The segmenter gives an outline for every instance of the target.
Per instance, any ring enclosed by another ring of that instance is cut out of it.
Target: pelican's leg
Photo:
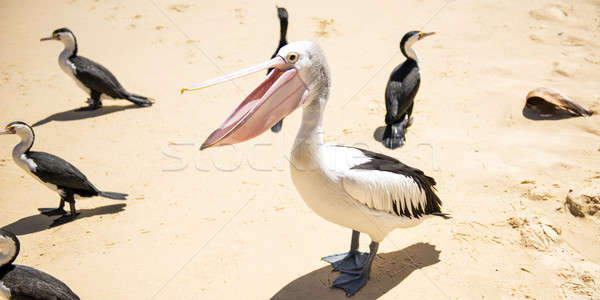
[[[98,109],[102,107],[102,103],[100,99],[101,93],[95,92],[96,91],[91,91],[91,93],[90,97],[87,102],[89,103],[89,106],[80,108],[75,110],[76,111],[89,111]]]
[[[350,248],[350,251],[346,253],[332,255],[324,257],[321,259],[330,263],[331,263],[335,271],[354,271],[361,268],[364,264],[366,260],[368,255],[364,253],[358,251],[359,244],[359,240],[360,232],[353,230]]]
[[[66,196],[64,197],[64,201],[69,203],[70,207],[70,212],[68,215],[66,214],[59,218],[53,221],[53,223],[49,226],[51,227],[59,225],[64,224],[73,220],[79,215],[76,210],[75,205],[75,201],[74,197],[73,192],[66,192]]]
[[[347,296],[351,296],[354,294],[364,286],[365,286],[369,278],[372,264],[376,255],[378,248],[379,244],[375,242],[371,242],[370,247],[370,252],[366,260],[361,268],[353,271],[349,270],[347,271],[341,270],[340,274],[337,279],[333,283],[333,287],[343,289],[346,293]]]
[[[64,214],[68,213],[64,210],[65,200],[64,196],[61,196],[59,207],[55,209],[39,209],[41,214],[48,216],[62,215],[66,215]]]

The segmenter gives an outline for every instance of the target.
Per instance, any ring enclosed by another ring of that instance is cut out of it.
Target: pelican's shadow
[[[12,232],[16,235],[24,235],[41,231],[48,229],[54,226],[62,225],[54,222],[58,217],[49,217],[45,215],[38,214],[23,218],[1,228],[3,229]],[[82,209],[77,211],[80,213],[73,221],[74,222],[83,218],[99,215],[112,214],[118,213],[125,210],[126,204],[113,204],[90,209]]]
[[[76,111],[76,109],[73,109],[57,113],[54,114],[34,123],[32,127],[43,125],[52,121],[70,121],[79,120],[83,119],[96,117],[129,109],[143,108],[134,104],[130,104],[132,105],[120,106],[116,105],[104,106],[98,109],[89,111]]]
[[[414,271],[440,262],[439,257],[441,251],[436,250],[434,245],[423,243],[417,243],[401,250],[377,255],[374,261],[370,279],[366,285],[351,298],[356,299],[377,299],[399,284]],[[335,288],[330,288],[332,283],[338,276],[339,272],[332,272],[332,266],[326,266],[305,275],[289,283],[279,291],[271,298],[272,300],[315,299],[335,299],[346,300],[348,299],[343,290]]]
[[[383,141],[383,136],[386,126],[381,126],[377,128],[376,129],[373,134],[373,137],[376,141],[381,142]]]
[[[577,116],[572,115],[565,112],[559,111],[556,112],[551,114],[541,114],[526,106],[524,106],[522,111],[522,115],[527,119],[539,121],[540,120],[560,120],[572,118],[577,117]]]

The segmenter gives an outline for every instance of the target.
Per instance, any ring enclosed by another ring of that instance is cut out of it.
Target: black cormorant
[[[20,249],[20,244],[18,239],[13,233],[0,229],[0,299],[28,299],[51,300],[79,300],[80,298],[65,284],[59,280],[48,274],[31,267],[13,264],[19,253]]]
[[[93,110],[102,107],[101,100],[107,98],[128,100],[139,106],[151,106],[152,102],[149,98],[131,93],[124,89],[111,72],[103,66],[82,56],[77,56],[78,48],[76,39],[73,33],[67,28],[61,28],[54,31],[51,36],[40,39],[41,41],[52,40],[57,40],[62,42],[65,46],[64,50],[60,53],[58,62],[61,69],[75,81],[80,88],[90,95],[89,103],[88,107],[81,108],[78,110]]]
[[[286,9],[282,7],[277,7],[278,16],[280,23],[280,36],[279,43],[276,49],[271,58],[274,58],[282,47],[288,44],[288,42],[286,38],[288,22],[288,13]],[[271,128],[271,131],[277,133],[282,129],[282,125],[283,119],[282,119]],[[267,70],[267,74],[273,69],[271,68]]]
[[[420,78],[417,54],[412,47],[414,43],[434,33],[424,33],[420,31],[412,31],[405,34],[400,43],[400,47],[401,51],[407,60],[394,69],[391,74],[386,88],[385,95],[386,107],[387,111],[385,119],[386,127],[383,136],[382,143],[389,148],[394,149],[403,145],[405,141],[405,136],[406,128],[411,125],[412,121],[411,115],[413,110],[414,100],[420,85]]]
[[[86,197],[99,196],[112,199],[121,200],[125,200],[128,194],[99,191],[79,170],[68,162],[54,155],[47,153],[30,151],[35,139],[34,131],[30,126],[22,122],[17,121],[8,124],[0,134],[16,134],[21,138],[21,142],[14,147],[12,154],[13,159],[17,165],[43,184],[60,195],[60,206],[56,209],[41,211],[45,215],[64,215],[55,221],[55,223],[62,223],[74,219],[78,214],[75,207],[75,197]],[[70,203],[70,215],[64,209],[65,202]]]

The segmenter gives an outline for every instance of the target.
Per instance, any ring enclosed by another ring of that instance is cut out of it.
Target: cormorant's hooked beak
[[[40,41],[56,40],[57,40],[59,39],[54,36],[49,36],[51,37],[45,37],[40,39]]]
[[[2,130],[0,131],[0,135],[7,134],[16,134],[16,132],[13,127],[9,126],[7,127],[6,127]]]
[[[422,39],[428,36],[434,35],[435,33],[436,32],[431,32],[425,33],[421,32],[419,39]]]
[[[265,62],[215,79],[213,79],[187,88],[183,88],[181,92],[196,90],[271,68],[273,69],[260,85],[245,98],[224,122],[221,126],[212,133],[201,146],[201,150],[214,146],[229,145],[239,143],[254,138],[273,126],[284,117],[291,113],[303,103],[307,87],[298,74],[298,70],[279,56]]]

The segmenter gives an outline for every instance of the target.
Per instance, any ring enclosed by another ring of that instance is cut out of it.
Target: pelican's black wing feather
[[[435,179],[425,174],[422,170],[414,168],[404,164],[395,158],[382,154],[359,148],[351,147],[360,151],[367,157],[371,159],[364,163],[352,167],[352,169],[369,170],[373,170],[389,172],[409,177],[416,182],[420,189],[425,192],[426,198],[426,204],[423,211],[413,208],[412,215],[417,217],[426,214],[445,215],[441,213],[441,201],[435,192],[435,187],[436,183]],[[411,216],[411,214],[407,211],[403,212],[397,210],[400,208],[394,207],[394,211],[399,215]]]

